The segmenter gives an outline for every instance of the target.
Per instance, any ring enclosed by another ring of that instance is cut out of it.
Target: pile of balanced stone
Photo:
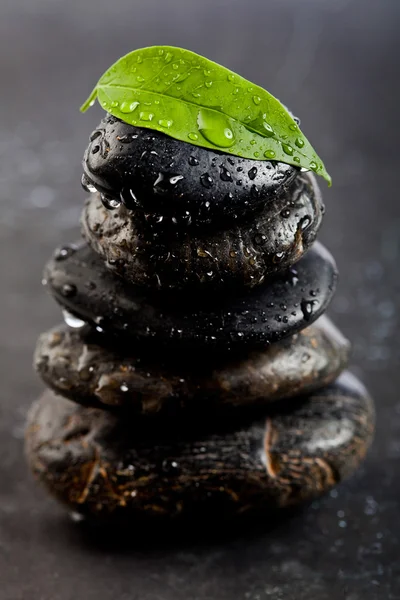
[[[58,249],[45,268],[45,285],[63,309],[66,323],[40,336],[35,357],[36,368],[50,389],[31,409],[27,431],[27,455],[34,474],[61,502],[82,515],[128,519],[142,514],[171,516],[213,511],[225,516],[256,509],[268,510],[307,501],[329,490],[358,467],[371,441],[374,419],[373,404],[364,387],[345,370],[350,344],[323,314],[334,294],[337,272],[332,255],[315,238],[325,211],[314,175],[285,163],[245,159],[178,141],[155,131],[134,127],[108,115],[92,135],[84,159],[83,186],[91,193],[82,212],[83,243]]]

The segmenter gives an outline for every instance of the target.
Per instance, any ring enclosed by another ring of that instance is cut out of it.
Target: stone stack
[[[245,159],[181,142],[156,132],[126,124],[108,115],[92,135],[84,159],[83,185],[90,193],[82,214],[83,243],[58,249],[45,268],[45,285],[63,309],[66,322],[39,337],[34,364],[50,390],[31,409],[27,431],[27,455],[34,473],[61,502],[82,515],[128,520],[141,515],[215,514],[226,516],[257,509],[270,510],[309,500],[332,488],[357,468],[373,436],[374,406],[363,386],[346,369],[350,344],[324,314],[334,292],[337,275],[334,259],[316,239],[324,208],[314,175],[283,163]]]

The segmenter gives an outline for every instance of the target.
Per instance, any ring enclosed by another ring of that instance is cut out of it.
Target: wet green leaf
[[[325,178],[330,186],[331,180],[322,162],[292,117],[281,103],[265,90],[222,66],[188,50],[166,46],[156,46],[133,51],[120,59],[104,73],[90,96],[80,109],[85,112],[97,99],[107,112],[130,124],[163,132],[172,137],[192,144],[258,160],[277,160],[313,171]]]

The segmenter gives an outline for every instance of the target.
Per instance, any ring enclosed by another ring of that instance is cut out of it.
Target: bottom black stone
[[[365,388],[347,371],[332,384],[294,403],[282,401],[252,421],[242,419],[227,423],[196,419],[179,423],[160,420],[157,425],[141,419],[138,427],[103,410],[83,407],[48,392],[31,408],[26,435],[26,446],[29,463],[36,477],[62,502],[78,513],[107,519],[111,517],[126,520],[142,515],[170,517],[190,513],[217,513],[225,517],[251,510],[270,510],[303,502],[322,494],[353,473],[363,458],[372,439],[374,424],[374,406]]]

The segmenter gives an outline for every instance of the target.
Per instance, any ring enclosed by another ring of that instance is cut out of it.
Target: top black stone
[[[173,216],[178,219],[186,217],[190,223],[209,223],[216,217],[240,217],[257,209],[260,204],[268,202],[284,193],[299,172],[297,168],[284,163],[246,159],[218,152],[176,140],[162,133],[129,125],[108,114],[92,134],[83,159],[84,181],[110,198],[121,200],[130,208],[138,208],[150,213]]]

